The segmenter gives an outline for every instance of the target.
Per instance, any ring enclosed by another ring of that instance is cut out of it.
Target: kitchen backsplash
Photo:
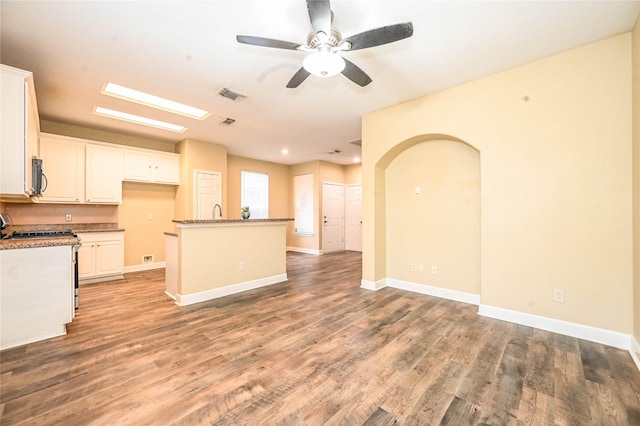
[[[71,205],[49,204],[3,203],[4,207],[3,211],[9,214],[14,225],[45,224],[111,223],[118,223],[118,206],[98,205]],[[71,215],[71,222],[66,220],[66,215]]]

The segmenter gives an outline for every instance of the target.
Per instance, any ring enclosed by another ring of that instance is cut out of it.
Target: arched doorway
[[[386,285],[477,304],[480,300],[480,152],[459,139],[443,135],[422,135],[403,142],[387,153],[376,166],[375,189],[376,195],[376,268],[385,278]]]

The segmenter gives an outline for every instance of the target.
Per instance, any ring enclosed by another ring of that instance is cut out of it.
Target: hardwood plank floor
[[[627,352],[598,344],[479,316],[475,306],[388,288],[375,292],[360,289],[361,254],[345,252],[316,256],[289,252],[287,259],[288,282],[186,307],[177,307],[164,293],[164,270],[127,274],[124,280],[81,286],[81,308],[65,336],[0,352],[0,417],[2,425],[195,425],[204,424],[237,425],[279,424],[294,425],[346,424],[351,425],[436,424],[547,425],[553,424],[640,425],[640,375]]]

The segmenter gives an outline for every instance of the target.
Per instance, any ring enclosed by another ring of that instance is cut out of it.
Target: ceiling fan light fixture
[[[342,72],[345,67],[345,62],[343,58],[337,54],[326,51],[319,51],[309,55],[304,59],[303,64],[304,69],[314,75],[321,77],[330,77]]]

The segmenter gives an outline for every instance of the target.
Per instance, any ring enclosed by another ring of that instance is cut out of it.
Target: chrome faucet
[[[217,203],[213,206],[212,215],[212,219],[216,220],[215,219],[216,206],[219,210],[220,216],[221,219],[223,216],[221,206],[221,205]]]

